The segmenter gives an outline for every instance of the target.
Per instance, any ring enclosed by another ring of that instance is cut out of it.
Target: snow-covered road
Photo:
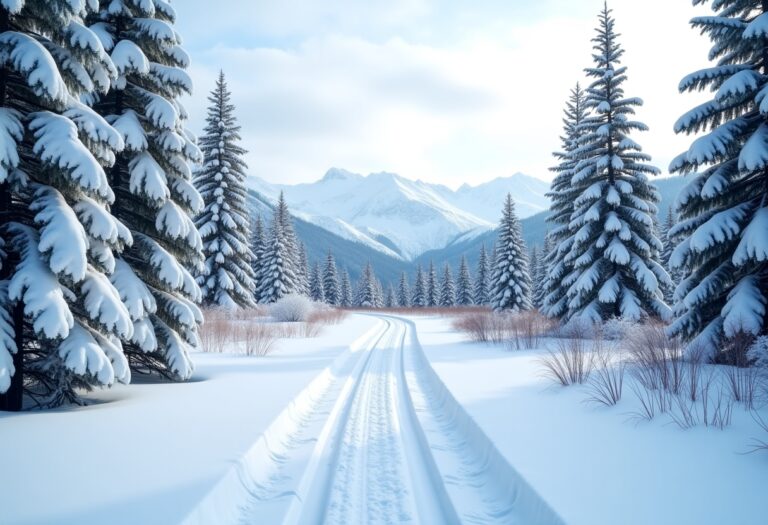
[[[561,520],[510,466],[487,437],[450,394],[425,359],[414,326],[409,320],[378,314],[379,325],[343,355],[300,394],[264,435],[237,467],[236,472],[215,489],[190,516],[186,523],[206,523],[215,515],[218,523],[349,524],[389,524],[516,523],[561,524]]]

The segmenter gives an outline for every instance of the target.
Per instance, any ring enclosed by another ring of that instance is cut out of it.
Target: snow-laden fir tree
[[[549,234],[547,233],[545,236],[543,245],[538,255],[538,267],[536,271],[538,277],[536,283],[533,287],[532,294],[532,301],[534,306],[540,310],[543,308],[545,298],[547,294],[546,286],[548,278],[548,270],[547,259],[552,250]]]
[[[647,126],[631,118],[642,100],[626,97],[622,86],[627,78],[626,67],[620,65],[624,52],[618,41],[614,20],[606,4],[600,15],[593,47],[593,67],[586,69],[587,75],[594,80],[587,90],[585,105],[591,114],[583,119],[580,127],[583,131],[575,156],[579,159],[571,179],[574,198],[574,208],[569,226],[573,234],[571,247],[563,260],[574,268],[564,281],[572,283],[567,290],[568,302],[565,318],[579,317],[592,321],[600,321],[615,317],[636,321],[648,316],[669,317],[671,312],[663,300],[661,285],[669,282],[669,277],[657,260],[663,245],[654,234],[654,217],[657,213],[656,204],[661,198],[647,176],[658,174],[658,169],[648,164],[650,158],[630,136],[631,132],[645,130]]]
[[[394,308],[398,306],[397,301],[395,290],[392,284],[390,283],[387,288],[384,303],[385,308]]]
[[[20,410],[25,392],[37,406],[54,406],[78,400],[76,390],[130,381],[130,373],[120,340],[129,340],[134,332],[131,317],[109,277],[115,275],[115,255],[133,240],[127,228],[108,210],[116,197],[105,172],[125,145],[122,137],[102,118],[81,102],[81,96],[106,93],[118,73],[98,37],[85,26],[82,16],[95,8],[94,2],[8,1],[0,2],[0,151],[0,395],[0,409]]]
[[[204,210],[196,217],[196,224],[202,238],[205,260],[203,269],[198,278],[204,304],[226,308],[253,307],[254,274],[252,266],[254,255],[249,244],[250,228],[245,183],[247,167],[242,157],[248,152],[240,146],[240,127],[237,123],[234,106],[231,102],[231,95],[222,70],[213,90],[208,97],[209,102],[204,133],[199,143],[204,156],[204,164],[196,174],[194,183],[204,202]]]
[[[474,302],[476,305],[483,306],[490,304],[490,287],[491,265],[484,242],[480,250],[474,284]]]
[[[413,293],[411,301],[411,306],[418,308],[422,308],[427,306],[427,281],[421,264],[418,264],[414,284]]]
[[[469,306],[474,304],[474,296],[472,279],[466,257],[462,256],[457,280],[456,303],[461,306]]]
[[[253,280],[254,284],[251,292],[254,301],[259,301],[256,295],[259,285],[258,276],[261,271],[261,265],[266,247],[266,240],[263,221],[261,215],[257,215],[253,221],[251,229],[251,235],[250,244],[253,257],[251,266],[253,271],[254,278]]]
[[[325,302],[325,298],[322,273],[319,262],[315,262],[310,273],[309,288],[309,296],[313,301],[321,303]]]
[[[529,272],[526,249],[522,236],[520,224],[515,212],[514,201],[509,193],[505,201],[502,218],[498,230],[498,236],[496,244],[496,258],[493,265],[490,290],[492,308],[496,311],[503,311],[507,310],[516,311],[531,309],[531,282]]]
[[[353,307],[354,301],[351,280],[348,271],[344,269],[341,275],[341,279],[339,291],[339,306],[346,308]]]
[[[364,268],[358,284],[355,305],[364,308],[377,308],[381,306],[381,303],[377,284],[377,280],[371,263],[367,263]]]
[[[375,290],[376,294],[375,299],[375,304],[378,309],[384,306],[385,296],[385,292],[383,286],[381,282],[378,278],[375,278]]]
[[[456,289],[450,266],[446,263],[440,283],[440,289],[439,306],[444,307],[454,307],[456,304]]]
[[[426,306],[431,307],[435,307],[439,305],[439,283],[435,266],[433,261],[430,262],[426,278],[427,282],[426,295]]]
[[[410,288],[407,275],[405,272],[402,272],[398,286],[397,297],[397,304],[399,307],[406,308],[411,306],[411,295]]]
[[[275,209],[258,278],[259,287],[257,291],[258,302],[262,304],[270,304],[289,294],[302,293],[300,280],[295,265],[297,259],[295,238],[290,217],[282,193],[278,205]]]
[[[535,299],[536,295],[536,291],[540,286],[542,277],[540,272],[541,268],[541,257],[538,245],[534,245],[531,249],[528,256],[529,273],[531,278],[531,301],[534,308],[538,307]]]
[[[298,262],[296,267],[297,275],[297,284],[296,293],[305,295],[309,295],[309,279],[310,273],[308,256],[305,244],[303,242],[299,244],[298,251]]]
[[[340,306],[340,286],[335,259],[331,251],[329,250],[323,272],[323,285],[325,301],[332,306]]]
[[[713,41],[709,57],[717,62],[713,66],[693,73],[682,79],[680,91],[708,90],[713,97],[679,118],[675,126],[677,133],[708,132],[691,143],[689,149],[672,162],[670,172],[694,173],[693,178],[677,197],[677,211],[680,222],[669,232],[679,243],[672,255],[671,265],[685,273],[675,293],[675,319],[670,328],[671,335],[679,335],[715,356],[717,351],[727,346],[727,339],[745,334],[752,336],[766,335],[768,327],[766,308],[768,304],[768,100],[765,95],[768,88],[768,3],[755,0],[726,0],[712,3],[716,15],[693,18],[692,25]]]
[[[193,185],[191,165],[203,159],[192,137],[185,129],[186,112],[178,99],[192,92],[192,83],[185,70],[189,64],[188,56],[181,46],[181,39],[174,27],[175,14],[169,3],[157,0],[130,1],[101,0],[98,15],[88,19],[117,68],[118,78],[112,82],[109,93],[96,99],[94,106],[122,136],[126,146],[108,177],[116,198],[110,210],[130,229],[134,242],[117,262],[112,279],[130,313],[134,328],[132,337],[123,340],[132,368],[143,373],[159,373],[169,378],[182,380],[190,377],[193,367],[187,352],[199,345],[198,329],[203,317],[197,305],[202,295],[192,273],[200,268],[202,257],[202,241],[192,218],[203,209],[203,201]]]
[[[577,190],[571,183],[580,159],[579,154],[580,140],[586,130],[582,125],[588,114],[586,103],[586,94],[578,83],[571,92],[564,111],[563,124],[563,134],[561,138],[562,150],[553,154],[559,164],[550,169],[555,175],[552,181],[550,190],[547,194],[551,201],[550,212],[546,220],[552,224],[552,228],[548,233],[546,238],[551,247],[545,256],[546,273],[542,289],[543,298],[541,302],[541,309],[544,314],[553,318],[560,318],[565,316],[568,310],[568,290],[578,276],[578,272],[574,272],[572,259],[568,257],[572,246],[575,233],[570,227]]]
[[[674,211],[671,206],[667,211],[664,221],[661,225],[660,230],[660,235],[663,245],[663,249],[660,255],[660,262],[669,275],[673,286],[664,286],[663,290],[666,304],[673,304],[674,300],[674,290],[679,283],[679,279],[675,270],[671,268],[670,262],[676,243],[674,237],[670,234],[674,227],[676,220]]]

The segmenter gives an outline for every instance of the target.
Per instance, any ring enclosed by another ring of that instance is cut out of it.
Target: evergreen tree
[[[384,305],[387,308],[393,308],[397,307],[397,303],[396,294],[393,285],[390,283],[387,289]]]
[[[426,304],[429,307],[436,307],[439,303],[439,294],[437,274],[433,261],[430,261],[429,269],[427,275]]]
[[[339,306],[346,308],[353,307],[353,300],[352,287],[348,271],[345,268],[342,273],[340,288],[340,293]]]
[[[325,300],[329,305],[335,306],[339,306],[341,301],[340,292],[340,286],[335,259],[331,251],[329,250],[323,273],[323,285]]]
[[[275,208],[267,244],[258,278],[259,286],[257,293],[259,303],[266,304],[273,303],[285,296],[294,293],[302,293],[298,276],[294,264],[296,257],[290,253],[295,248],[291,236],[286,234],[285,227],[292,228],[289,216],[286,209],[281,195],[280,201],[282,205]]]
[[[357,306],[364,308],[375,308],[380,307],[379,293],[377,289],[377,281],[371,264],[369,261],[364,268],[358,285],[357,297],[355,302]]]
[[[205,255],[204,268],[197,281],[201,288],[204,304],[230,308],[253,306],[254,275],[252,267],[254,256],[249,245],[249,224],[247,206],[247,192],[245,187],[246,165],[242,157],[248,152],[239,146],[241,129],[236,120],[235,107],[231,102],[231,95],[222,71],[208,99],[210,103],[204,131],[200,144],[204,157],[203,167],[197,174],[194,182],[205,204],[204,210],[195,220],[203,241],[203,251]]]
[[[674,237],[670,234],[675,224],[675,216],[674,211],[671,206],[667,211],[664,222],[661,226],[660,234],[663,245],[663,249],[660,255],[660,262],[669,275],[672,282],[672,286],[663,286],[665,301],[669,304],[673,304],[674,290],[679,281],[676,271],[672,269],[670,263],[672,254],[676,245]]]
[[[266,248],[266,241],[262,217],[259,214],[254,220],[251,230],[251,236],[250,243],[253,256],[252,263],[252,267],[254,278],[254,283],[252,293],[255,302],[259,301],[256,292],[259,287],[258,277],[261,272],[262,262]]]
[[[481,246],[477,267],[474,289],[474,303],[481,306],[490,305],[490,283],[491,267],[484,242]]]
[[[295,293],[309,296],[310,292],[309,278],[310,276],[309,263],[305,244],[300,242],[298,252],[298,264],[296,268],[297,278],[297,283]]]
[[[402,272],[401,277],[399,283],[398,290],[397,303],[399,307],[406,308],[411,305],[410,289],[407,276],[405,272]]]
[[[309,288],[309,295],[312,300],[320,303],[325,302],[325,298],[322,274],[319,263],[315,262],[310,275]]]
[[[528,259],[529,271],[531,279],[531,301],[534,308],[538,307],[535,300],[536,291],[540,286],[542,277],[540,273],[541,265],[541,256],[537,245],[534,245],[529,253]]]
[[[377,309],[383,307],[385,298],[384,290],[381,282],[377,277],[375,280],[375,300],[374,304]]]
[[[129,340],[133,332],[131,318],[118,293],[126,290],[109,282],[116,268],[115,256],[131,241],[131,234],[109,209],[115,198],[105,173],[125,145],[119,133],[80,100],[105,93],[119,74],[96,35],[85,27],[82,16],[96,7],[91,3],[30,0],[0,3],[0,127],[3,143],[0,153],[0,395],[0,410],[21,410],[24,392],[39,406],[54,406],[78,400],[76,390],[130,381],[130,373],[120,340]]]
[[[538,256],[538,270],[537,268],[538,279],[533,290],[533,304],[538,309],[542,309],[544,305],[544,301],[547,295],[548,269],[547,261],[552,249],[549,234],[547,233],[544,239],[544,244]]]
[[[440,289],[439,306],[444,307],[454,307],[456,304],[456,290],[450,266],[446,263],[440,285]]]
[[[551,200],[550,213],[546,220],[554,225],[545,237],[552,248],[547,252],[545,260],[546,273],[542,289],[543,298],[541,302],[542,312],[553,319],[565,316],[568,308],[568,291],[579,275],[574,270],[573,260],[569,256],[575,233],[570,227],[577,191],[571,184],[571,180],[577,172],[576,168],[580,159],[580,140],[585,133],[584,120],[588,115],[586,104],[586,94],[577,83],[571,93],[565,109],[563,121],[562,150],[553,154],[558,161],[558,165],[550,169],[555,174],[550,191],[547,195]]]
[[[456,301],[458,305],[465,306],[469,306],[474,304],[473,296],[474,296],[472,281],[466,257],[462,256],[460,264],[459,275],[458,274]]]
[[[495,311],[511,310],[515,311],[531,309],[531,284],[525,246],[522,237],[521,228],[515,212],[514,202],[511,195],[507,195],[500,224],[496,249],[496,254],[491,281],[491,305]]]
[[[696,139],[688,150],[672,162],[670,172],[696,173],[677,198],[679,222],[669,234],[679,242],[671,257],[671,265],[685,274],[675,292],[675,319],[670,328],[671,334],[680,336],[715,355],[718,350],[727,347],[726,340],[742,333],[754,336],[766,335],[768,327],[766,308],[768,301],[768,183],[768,134],[766,90],[768,83],[768,44],[765,21],[768,17],[768,4],[757,0],[728,0],[711,3],[716,16],[693,18],[692,25],[712,40],[710,57],[717,60],[715,66],[687,75],[680,84],[681,91],[707,90],[713,94],[712,99],[698,106],[680,118],[675,125],[676,132],[691,134],[705,131],[709,133]]]
[[[411,302],[412,307],[422,308],[427,306],[427,282],[421,263],[417,267],[417,271],[415,279],[413,294]]]
[[[650,158],[629,135],[634,130],[646,130],[646,125],[631,119],[642,100],[625,97],[622,85],[626,79],[626,67],[620,65],[624,51],[618,42],[611,11],[605,6],[600,16],[594,44],[594,66],[585,71],[594,80],[587,90],[585,106],[594,113],[583,119],[581,143],[575,154],[579,159],[571,183],[575,198],[570,228],[573,233],[573,241],[565,260],[573,264],[573,276],[565,279],[570,282],[566,318],[577,316],[593,321],[602,321],[616,316],[635,321],[648,316],[670,317],[670,310],[664,302],[660,284],[669,283],[669,277],[657,260],[662,247],[653,230],[659,193],[647,178],[658,173],[658,169],[648,164]]]
[[[202,154],[185,128],[186,113],[179,98],[192,92],[191,80],[186,72],[189,60],[181,46],[181,39],[174,27],[175,13],[168,3],[155,1],[137,2],[120,2],[100,0],[98,15],[90,19],[105,48],[111,55],[118,73],[107,95],[96,98],[94,107],[122,136],[126,147],[118,156],[108,178],[116,197],[110,211],[130,229],[133,242],[118,261],[112,278],[131,315],[134,327],[133,337],[124,339],[125,349],[133,369],[141,373],[157,373],[175,380],[187,379],[194,369],[187,352],[199,345],[198,328],[203,319],[197,304],[202,300],[200,288],[191,273],[201,269],[203,244],[192,217],[201,211],[204,203],[192,183],[191,164],[202,161]]]

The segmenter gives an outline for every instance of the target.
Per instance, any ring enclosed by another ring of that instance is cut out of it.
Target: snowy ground
[[[0,463],[5,481],[0,492],[2,524],[89,523],[131,524],[284,523],[499,523],[599,525],[765,523],[765,488],[768,484],[768,455],[741,455],[759,432],[753,420],[737,406],[732,426],[723,431],[701,428],[682,431],[665,416],[639,426],[626,421],[636,402],[629,391],[619,405],[608,410],[585,404],[584,387],[557,388],[540,376],[539,351],[508,351],[489,345],[469,343],[442,318],[354,315],[338,326],[327,327],[317,339],[281,341],[273,354],[264,358],[196,354],[196,380],[183,385],[145,384],[117,388],[93,397],[106,403],[66,411],[0,416]]]

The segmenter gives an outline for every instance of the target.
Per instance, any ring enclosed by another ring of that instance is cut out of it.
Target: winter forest
[[[0,523],[366,524],[375,523],[590,524],[765,524],[768,455],[768,3],[755,0],[688,0],[697,16],[673,21],[710,50],[699,57],[670,46],[688,69],[651,80],[672,87],[673,133],[685,148],[666,164],[653,161],[656,129],[644,124],[645,94],[635,89],[632,59],[643,55],[625,44],[624,32],[643,22],[620,16],[608,1],[591,2],[575,43],[590,49],[559,99],[515,101],[532,107],[556,106],[560,121],[493,120],[493,127],[529,127],[560,146],[539,159],[549,172],[488,180],[415,180],[385,172],[364,176],[333,167],[319,182],[289,180],[289,169],[268,173],[252,160],[276,154],[284,129],[255,122],[273,116],[237,102],[258,98],[264,71],[240,72],[214,50],[202,57],[215,73],[204,86],[180,29],[185,17],[214,18],[237,15],[239,2],[195,10],[171,0],[0,0]],[[305,151],[289,151],[292,159],[329,147],[333,133],[318,123]],[[443,96],[423,72],[410,71],[429,94],[408,104],[439,105]],[[309,83],[292,79],[284,96],[320,97]],[[509,63],[524,84],[557,65],[541,64],[539,71]],[[346,85],[319,80],[317,89],[355,99]],[[436,56],[398,37],[386,43],[422,57]],[[402,132],[410,141],[423,130],[402,111]],[[274,66],[290,54],[273,50],[251,54]],[[368,126],[374,142],[389,143],[391,131]],[[270,140],[250,140],[256,126],[267,126]],[[618,0],[622,14],[651,8]],[[205,112],[191,111],[197,93],[205,94]],[[390,96],[407,98],[392,81],[383,81]],[[514,168],[517,148],[510,145],[505,170]],[[410,1],[381,9],[411,13]],[[311,121],[309,106],[296,105],[295,114]],[[349,52],[350,41],[338,36],[329,41]],[[318,58],[331,76],[330,54]],[[342,22],[318,15],[317,24]],[[297,115],[278,115],[285,126]]]

